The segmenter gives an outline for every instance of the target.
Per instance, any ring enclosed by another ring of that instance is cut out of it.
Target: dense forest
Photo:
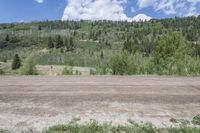
[[[0,24],[0,62],[5,62],[8,60],[12,60],[15,55],[19,56],[23,60],[31,53],[33,53],[37,64],[44,65],[56,65],[83,66],[92,67],[96,69],[96,74],[112,74],[117,75],[148,74],[175,75],[200,75],[200,16],[197,17],[175,18],[157,20],[153,20],[145,22],[108,21],[104,20],[100,21],[46,21],[42,22],[20,23]]]

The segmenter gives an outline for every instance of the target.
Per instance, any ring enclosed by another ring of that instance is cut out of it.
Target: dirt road
[[[101,122],[107,122],[111,121],[115,124],[123,124],[127,122],[127,119],[132,119],[138,122],[141,121],[149,121],[158,126],[163,126],[163,124],[169,124],[169,118],[179,118],[190,119],[197,114],[200,113],[200,77],[157,77],[151,76],[147,77],[143,76],[136,76],[132,77],[126,76],[106,76],[84,77],[78,77],[74,76],[70,77],[27,77],[0,77],[0,128],[7,129],[15,132],[25,130],[42,131],[43,129],[56,124],[63,124],[69,122],[73,117],[77,117],[81,118],[80,123],[91,119],[95,119]]]

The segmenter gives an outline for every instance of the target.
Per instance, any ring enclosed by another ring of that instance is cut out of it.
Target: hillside
[[[5,62],[8,60],[12,60],[15,54],[18,54],[22,60],[28,55],[33,52],[37,54],[35,54],[36,61],[38,65],[61,65],[78,66],[93,67],[97,69],[97,73],[102,74],[112,73],[113,74],[161,74],[196,75],[200,73],[200,65],[199,61],[200,49],[200,16],[198,17],[192,17],[168,19],[157,20],[153,20],[146,22],[130,22],[102,21],[48,21],[40,22],[22,23],[0,24],[0,61]],[[162,46],[164,50],[159,49],[158,46]]]

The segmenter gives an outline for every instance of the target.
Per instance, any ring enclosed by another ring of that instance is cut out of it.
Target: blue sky
[[[99,20],[103,19],[114,20],[124,20],[133,21],[144,20],[148,20],[152,18],[166,18],[178,16],[182,17],[185,16],[190,16],[194,15],[196,16],[200,14],[200,0],[0,0],[0,23],[15,22],[20,22],[24,21],[27,22],[31,21],[52,20],[60,20],[60,19],[64,20],[71,19],[75,20],[86,19]]]

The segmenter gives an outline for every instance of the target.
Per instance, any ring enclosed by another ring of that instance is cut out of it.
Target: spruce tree
[[[62,48],[64,44],[62,39],[60,35],[59,34],[56,38],[56,46],[55,46],[57,49]]]
[[[104,54],[102,50],[101,52],[101,56],[100,54],[101,59],[104,59]]]
[[[48,48],[50,49],[54,48],[54,44],[52,38],[50,36],[48,39]]]
[[[11,41],[10,40],[10,39],[9,35],[6,35],[5,40],[7,42]]]
[[[12,64],[12,69],[15,70],[20,68],[21,66],[21,61],[19,56],[18,55],[17,53],[14,57]]]
[[[72,37],[71,36],[69,41],[70,45],[70,49],[68,50],[73,51],[74,49],[74,42]]]
[[[68,38],[65,38],[64,45],[65,46],[68,51],[69,49],[69,45],[70,47],[69,43]]]

